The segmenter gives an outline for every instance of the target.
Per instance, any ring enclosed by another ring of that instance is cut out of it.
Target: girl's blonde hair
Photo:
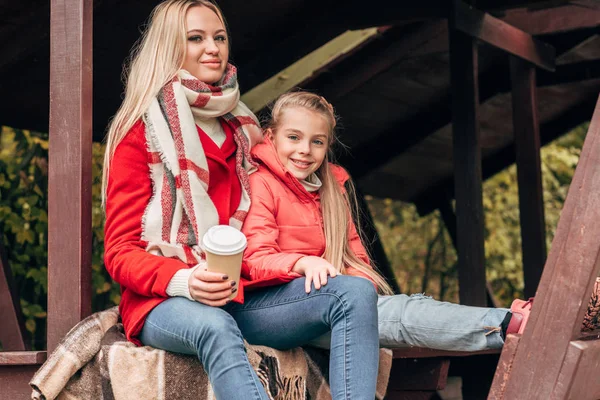
[[[354,214],[356,218],[356,229],[362,241],[362,232],[360,226],[360,214],[357,202],[354,184],[350,178],[347,182],[347,190],[342,190],[330,167],[329,161],[333,156],[331,149],[335,140],[334,131],[336,124],[336,117],[332,106],[322,97],[312,93],[300,91],[283,94],[276,101],[272,108],[271,117],[268,127],[275,133],[280,124],[284,111],[291,108],[301,107],[321,115],[327,122],[330,128],[330,133],[328,137],[328,151],[324,161],[316,172],[322,182],[320,190],[321,207],[326,241],[326,247],[324,258],[343,274],[348,266],[367,276],[375,282],[380,292],[384,294],[393,294],[392,290],[384,278],[373,268],[356,256],[350,247],[349,234],[349,226]]]
[[[103,167],[102,196],[103,204],[105,204],[110,163],[117,147],[131,128],[142,116],[146,111],[163,86],[169,82],[181,68],[185,59],[187,46],[186,16],[189,9],[198,6],[204,6],[214,11],[221,21],[226,29],[226,24],[221,11],[216,4],[208,0],[167,0],[157,5],[150,15],[149,22],[140,39],[133,48],[130,55],[128,65],[124,68],[123,77],[126,86],[124,99],[119,109],[110,123],[107,135]]]

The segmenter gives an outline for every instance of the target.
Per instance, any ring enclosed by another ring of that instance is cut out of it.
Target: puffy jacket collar
[[[275,147],[271,140],[267,137],[265,137],[263,143],[258,144],[252,148],[251,153],[254,159],[258,161],[276,177],[282,181],[299,199],[305,202],[312,201],[318,194],[318,192],[312,193],[308,192],[297,179],[288,171],[285,168],[279,159],[277,155]]]

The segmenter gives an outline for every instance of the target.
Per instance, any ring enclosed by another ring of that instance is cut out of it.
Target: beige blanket
[[[170,399],[215,399],[211,386],[201,364],[195,357],[175,354],[149,347],[138,347],[126,340],[119,319],[118,311],[116,307],[94,314],[82,321],[71,330],[34,376],[30,383],[33,389],[32,399],[91,400]],[[266,347],[246,344],[249,359],[272,400],[288,400],[305,399],[318,400],[331,398],[327,380],[328,352],[310,348],[279,351]],[[383,399],[388,382],[392,358],[391,351],[382,349],[380,353],[380,360],[376,399]]]

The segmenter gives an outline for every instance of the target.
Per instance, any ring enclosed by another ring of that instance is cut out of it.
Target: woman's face
[[[228,63],[229,50],[227,40],[227,33],[223,24],[215,12],[204,6],[196,6],[189,9],[186,16],[187,53],[182,68],[186,70],[198,79],[208,84],[213,84],[220,80]]]

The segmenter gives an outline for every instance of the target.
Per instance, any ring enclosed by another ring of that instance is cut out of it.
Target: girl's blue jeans
[[[314,289],[307,295],[304,290],[305,278],[300,278],[284,285],[246,292],[244,304],[231,303],[223,308],[213,307],[179,297],[169,298],[151,311],[139,337],[143,344],[178,353],[197,355],[208,375],[216,398],[220,400],[253,399],[269,399],[256,374],[250,365],[244,348],[243,337],[251,344],[264,345],[278,349],[287,349],[303,345],[329,332],[331,336],[329,379],[333,399],[374,399],[379,357],[377,314],[377,296],[373,284],[366,279],[349,276],[339,276],[332,279],[318,291]]]
[[[501,348],[504,343],[499,327],[510,310],[502,308],[492,308],[474,307],[438,301],[421,294],[406,295],[402,294],[391,296],[378,296],[378,304],[379,336],[380,346],[388,348],[414,346],[431,348],[443,350],[472,351]],[[327,334],[309,343],[314,346],[324,348],[329,348],[329,336]]]

